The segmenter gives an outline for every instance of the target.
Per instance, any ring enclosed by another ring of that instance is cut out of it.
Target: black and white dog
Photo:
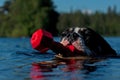
[[[70,44],[74,45],[75,48],[84,52],[84,55],[89,56],[93,56],[93,57],[97,56],[100,57],[115,56],[117,55],[115,51],[115,50],[112,49],[110,45],[109,45],[105,39],[96,32],[93,30],[89,28],[84,27],[80,28],[82,27],[72,27],[74,28],[69,28],[62,32],[61,41],[62,44],[66,46],[66,45]]]

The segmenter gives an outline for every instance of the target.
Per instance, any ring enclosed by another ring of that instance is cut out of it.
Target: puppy
[[[69,28],[62,32],[61,37],[61,41],[59,42],[65,46],[70,45],[68,44],[72,44],[77,50],[82,51],[84,55],[88,56],[97,57],[95,56],[99,57],[114,56],[116,55],[115,49],[114,51],[109,44],[105,41],[105,39],[96,32],[89,28],[83,27],[72,27],[74,28]]]

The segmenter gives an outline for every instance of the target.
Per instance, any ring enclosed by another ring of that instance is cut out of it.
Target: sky
[[[5,0],[0,0],[0,6],[2,6],[3,5]]]
[[[111,6],[113,8],[115,5],[117,8],[117,12],[120,12],[120,0],[53,0],[55,7],[56,5],[56,10],[60,12],[70,12],[71,10],[75,11],[76,10],[82,10],[82,11],[86,10],[94,12],[96,11],[107,12],[108,7]]]
[[[70,12],[71,10],[75,11],[76,10],[83,10],[81,11],[87,10],[93,12],[95,12],[97,9],[97,11],[106,12],[106,11],[108,8],[108,6],[114,7],[115,5],[117,8],[117,12],[120,12],[120,0],[53,0],[54,4],[56,7],[55,9],[59,12]],[[2,6],[5,0],[0,0],[0,6]]]

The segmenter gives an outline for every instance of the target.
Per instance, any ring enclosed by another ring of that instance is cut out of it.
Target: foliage
[[[84,27],[89,27],[93,29],[102,35],[107,36],[120,36],[120,13],[117,13],[116,11],[116,7],[113,8],[113,9],[110,7],[108,7],[108,9],[107,13],[104,13],[97,11],[94,13],[87,13],[89,12],[84,13],[79,10],[77,11],[72,12],[72,11],[68,13],[61,13],[60,18],[59,16],[59,21],[57,25],[57,29],[59,30],[59,34],[60,33],[65,29],[68,27],[77,27],[75,26]]]
[[[106,36],[119,36],[120,34],[120,13],[117,13],[115,5],[113,8],[109,7],[106,13],[104,13],[97,11],[94,13],[82,12],[81,10],[71,11],[68,13],[59,13],[54,10],[55,6],[53,4],[52,0],[6,0],[3,6],[1,7],[0,8],[0,36],[3,37],[24,37],[31,36],[34,31],[40,28],[42,28],[50,32],[55,36],[58,34],[59,34],[65,29],[71,27],[77,27],[75,26],[84,27],[89,27],[93,29],[99,33]]]
[[[4,9],[6,10],[4,11],[3,15],[8,18],[3,18],[3,20],[1,20],[1,23],[4,23],[0,25],[2,29],[0,29],[0,30],[5,29],[9,31],[5,31],[1,33],[7,33],[5,34],[0,34],[2,36],[10,36],[17,37],[24,36],[28,36],[32,35],[33,32],[37,29],[42,28],[49,31],[50,32],[54,34],[56,34],[57,33],[56,24],[58,18],[58,14],[55,10],[54,12],[54,7],[52,1],[50,0],[28,0],[30,1],[26,0],[6,0],[6,2],[4,6]],[[5,11],[8,12],[5,15]],[[10,4],[8,5],[6,7],[6,4]],[[0,16],[2,16],[1,14]]]

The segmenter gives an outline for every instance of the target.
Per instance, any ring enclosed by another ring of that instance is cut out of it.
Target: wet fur
[[[92,53],[90,54],[93,54],[89,56],[104,56],[102,57],[107,56],[115,56],[116,54],[115,49],[114,51],[111,47],[106,41],[103,37],[93,30],[92,29],[83,27],[84,28],[77,27],[73,27],[75,28],[69,28],[62,32],[61,40],[66,38],[66,40],[67,38],[69,42],[72,42],[76,40],[78,36],[79,37],[82,38],[84,41],[84,45],[87,46]],[[75,34],[76,33],[78,34]]]

